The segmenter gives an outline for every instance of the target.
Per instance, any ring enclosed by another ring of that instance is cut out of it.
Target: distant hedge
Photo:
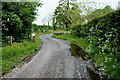
[[[117,11],[114,11],[102,17],[100,17],[96,18],[91,21],[89,21],[89,22],[82,25],[80,25],[74,28],[72,32],[72,34],[77,35],[75,36],[86,38],[91,44],[86,51],[87,51],[92,58],[96,61],[96,66],[101,66],[100,70],[101,74],[108,74],[109,77],[117,79],[120,79],[120,49],[120,10],[115,10]]]
[[[45,32],[51,29],[53,29],[53,26],[47,25],[38,25],[34,24],[33,27],[33,31],[36,32]]]

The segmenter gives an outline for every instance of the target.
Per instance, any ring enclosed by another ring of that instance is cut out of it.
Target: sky
[[[42,4],[43,4],[42,7],[37,7],[38,11],[37,12],[36,20],[32,23],[38,24],[36,25],[41,25],[46,24],[47,25],[48,24],[47,17],[48,19],[49,15],[52,15],[55,10],[55,9],[58,5],[59,0],[41,0]],[[104,4],[109,5],[113,8],[114,8],[114,9],[118,7],[118,3],[120,0],[97,0],[95,1],[100,2],[100,4]],[[79,1],[94,1],[96,0],[76,0]],[[105,6],[100,6],[103,7]]]
[[[42,4],[43,4],[42,7],[38,7],[37,9],[39,10],[37,12],[38,16],[36,16],[36,20],[33,22],[38,25],[47,24],[47,22],[45,21],[48,16],[49,15],[54,14],[52,13],[56,10],[55,9],[58,5],[59,0],[53,0],[55,1],[51,0],[41,0]]]

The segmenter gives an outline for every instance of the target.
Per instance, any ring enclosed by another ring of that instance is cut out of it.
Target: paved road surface
[[[17,69],[16,69],[7,76],[7,77],[14,78],[87,78],[86,75],[87,77],[86,67],[85,67],[86,65],[84,60],[76,58],[72,56],[71,55],[70,50],[68,50],[72,47],[70,47],[70,43],[64,40],[56,39],[51,37],[52,34],[47,34],[45,35],[39,36],[41,39],[43,43],[42,47],[38,53],[27,63],[25,64],[21,67]]]

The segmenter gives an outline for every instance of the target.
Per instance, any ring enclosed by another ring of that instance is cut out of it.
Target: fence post
[[[31,38],[32,36],[32,42],[33,42],[37,41],[35,39],[35,33],[32,33]]]
[[[10,36],[10,45],[12,45],[12,36]]]

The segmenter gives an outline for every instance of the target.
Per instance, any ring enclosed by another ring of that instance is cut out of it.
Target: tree
[[[65,27],[67,30],[68,26],[69,22],[70,24],[69,14],[68,16],[69,5],[69,1],[63,0],[61,0],[59,3],[58,7],[55,9],[54,15],[55,19],[54,17],[55,21],[54,19],[56,25],[60,27],[64,27],[63,28]]]
[[[32,23],[35,18],[36,12],[35,13],[36,7],[41,6],[41,3],[33,2],[3,2],[2,5],[2,12],[3,10],[2,17],[2,29],[3,33],[2,36],[4,40],[7,36],[12,36],[16,39],[28,38],[31,33],[31,28],[32,30],[31,26],[32,28]]]
[[[88,19],[86,20],[91,20],[95,18],[103,16],[113,11],[113,10],[110,6],[106,6],[106,7],[102,9],[98,9],[94,11],[89,14],[88,14],[86,18]]]
[[[82,18],[80,14],[81,11],[80,11],[78,6],[76,2],[71,0],[66,0],[68,1],[64,0],[61,0],[59,3],[58,7],[55,9],[54,16],[54,22],[56,23],[53,23],[60,27],[65,28],[67,29],[65,30],[71,29],[69,28],[73,27],[79,23],[79,24],[84,20],[80,19]]]
[[[82,24],[84,21],[84,20],[83,16],[80,15],[81,11],[79,8],[78,4],[74,3],[71,3],[71,7],[72,6],[69,13],[71,22],[70,27],[71,29],[78,25]]]

